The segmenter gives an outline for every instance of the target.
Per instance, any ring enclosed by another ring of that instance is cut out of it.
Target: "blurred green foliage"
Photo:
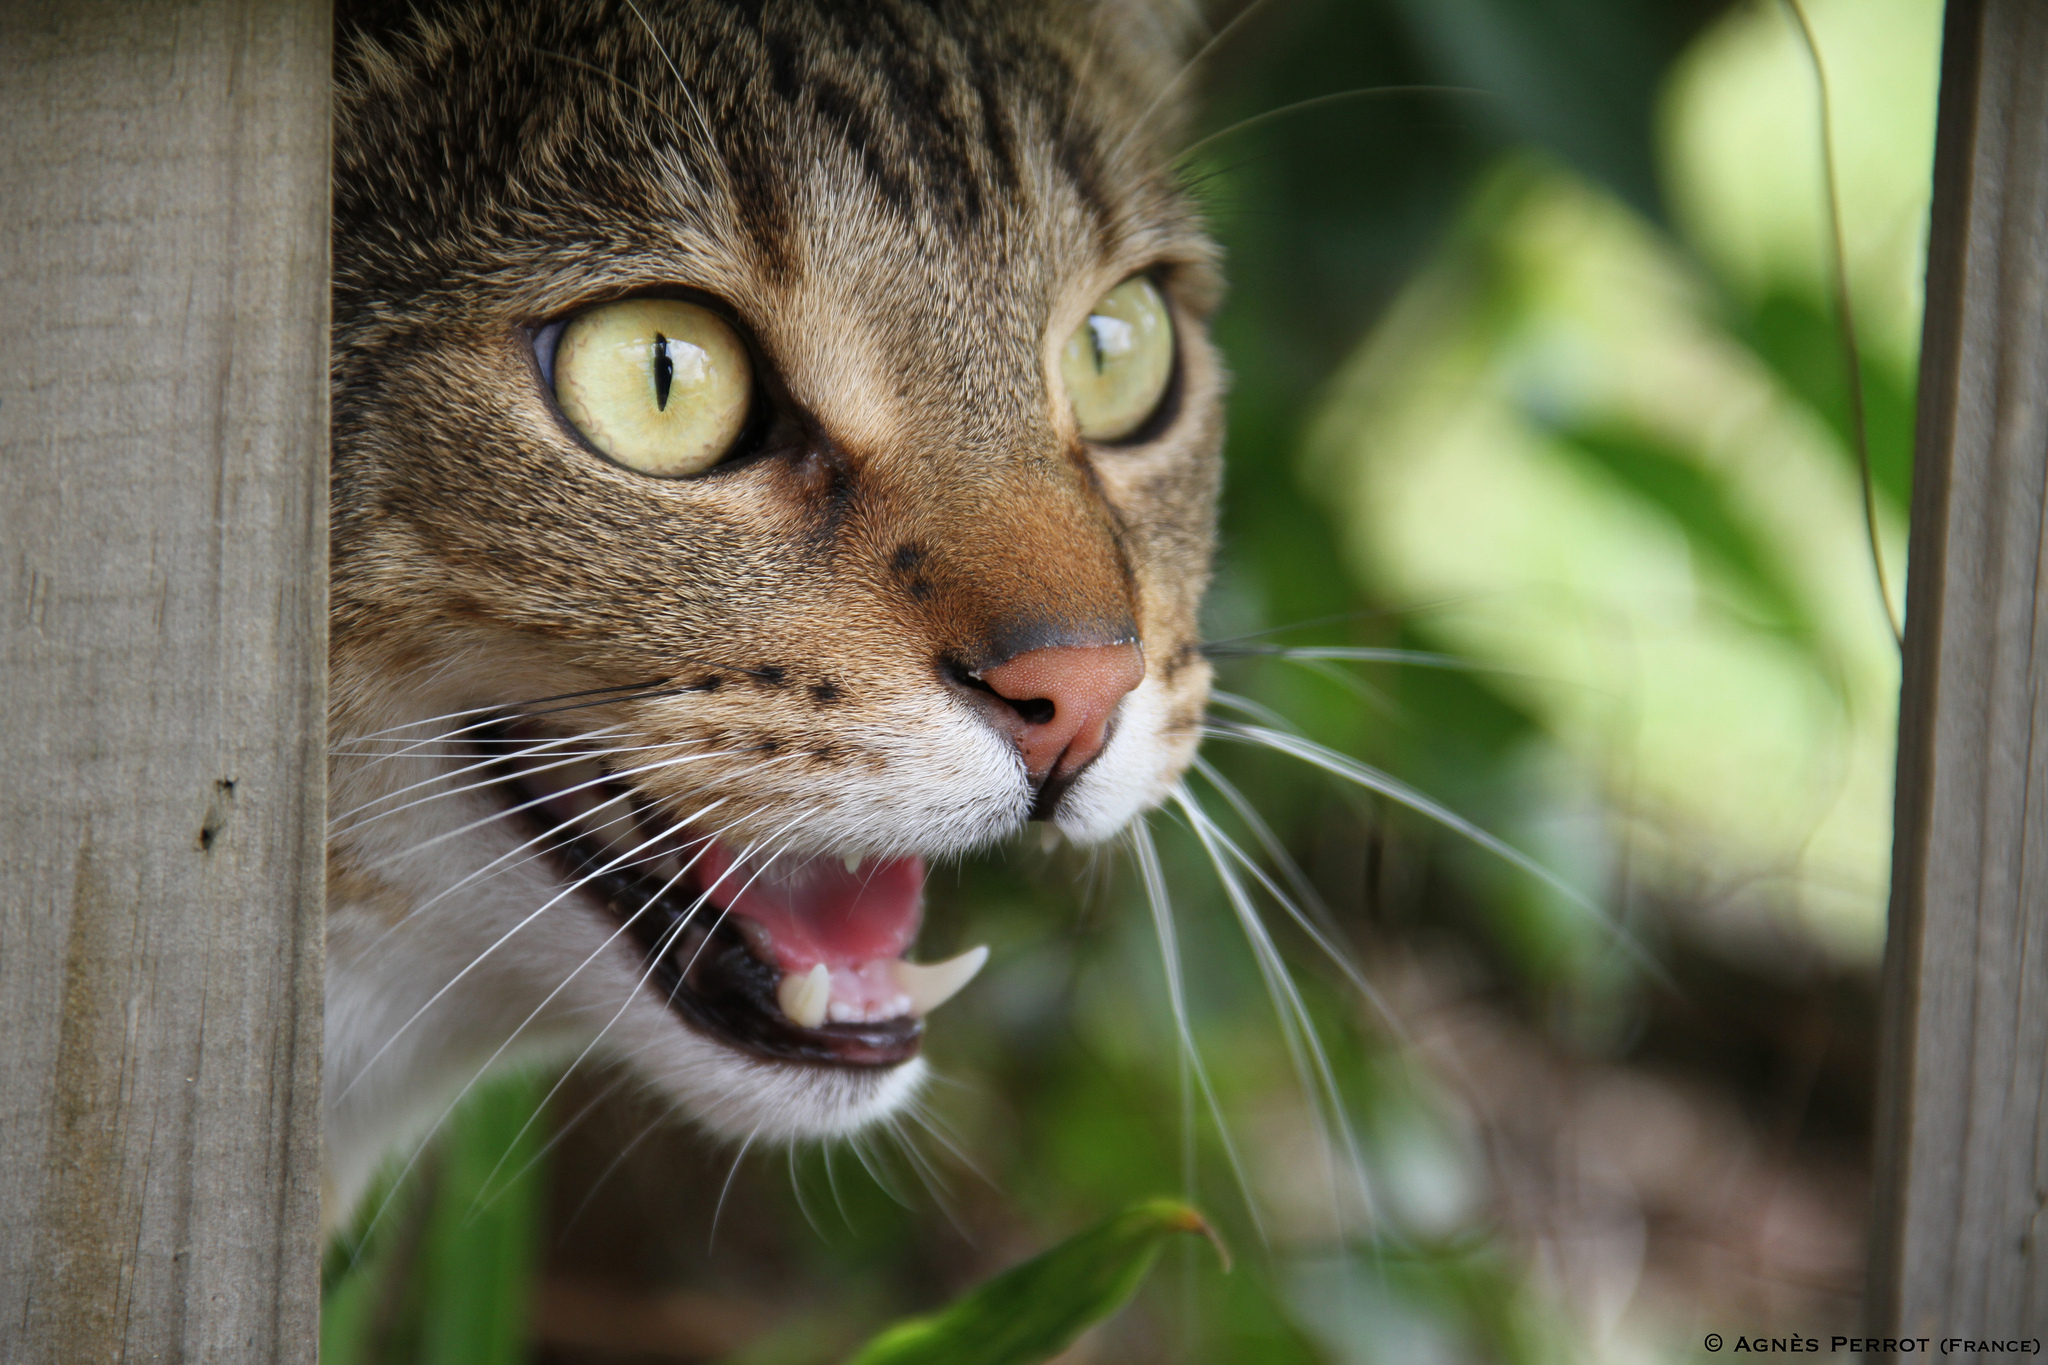
[[[366,1199],[357,1225],[330,1246],[324,1278],[321,1353],[322,1365],[514,1365],[529,1359],[533,1283],[539,1260],[545,1190],[540,1163],[545,1131],[533,1122],[548,1084],[532,1073],[516,1073],[479,1085],[452,1114],[417,1181],[396,1166]]]
[[[1469,670],[1218,654],[1219,685],[1310,739],[1374,764],[1539,858],[1577,892],[1568,896],[1382,797],[1241,744],[1204,750],[1263,830],[1204,777],[1189,785],[1218,830],[1291,893],[1265,835],[1305,869],[1298,924],[1250,880],[1299,1000],[1275,997],[1203,841],[1172,808],[1152,819],[1200,1073],[1178,1047],[1153,906],[1124,849],[1082,856],[1023,843],[934,876],[924,952],[992,945],[991,969],[943,1015],[930,1049],[944,1086],[905,1131],[766,1161],[732,1179],[723,1250],[663,1253],[675,1282],[757,1263],[802,1292],[739,1362],[786,1365],[843,1358],[866,1330],[949,1301],[1007,1260],[986,1246],[1040,1248],[1167,1188],[1208,1209],[1242,1262],[1230,1277],[1197,1255],[1172,1256],[1132,1309],[1091,1336],[1095,1360],[1370,1365],[1591,1360],[1587,1335],[1489,1219],[1486,1166],[1381,1006],[1318,950],[1318,933],[1359,954],[1418,938],[1452,942],[1539,1026],[1596,1052],[1622,1046],[1648,986],[1642,970],[1690,904],[1738,905],[1866,963],[1877,948],[1893,667],[1869,562],[1822,220],[1813,73],[1778,5],[1697,0],[1276,0],[1213,15],[1231,29],[1203,66],[1207,111],[1185,165],[1226,249],[1231,292],[1214,328],[1234,375],[1220,564],[1207,619],[1211,641],[1448,652]],[[480,1092],[329,1280],[326,1361],[518,1360],[521,1291],[545,1207],[530,1080]],[[1910,472],[1917,256],[1932,120],[1934,0],[1810,0],[1837,100],[1852,296],[1864,325],[1870,473],[1897,596]],[[590,1227],[650,1202],[650,1224],[680,1216],[604,1154],[627,1134],[591,1138],[599,1188],[562,1191],[551,1216],[560,1257],[590,1256]],[[678,1176],[705,1205],[728,1175]],[[1626,922],[1629,946],[1585,901]],[[1642,1358],[1685,1358],[1674,1339]]]

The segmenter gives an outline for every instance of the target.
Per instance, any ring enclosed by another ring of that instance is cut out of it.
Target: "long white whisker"
[[[1456,671],[1513,672],[1504,667],[1437,652],[1375,647],[1323,646],[1296,647],[1271,645],[1233,648],[1223,647],[1207,652],[1212,657],[1262,657],[1293,660],[1322,660],[1387,663]]]
[[[671,1113],[657,1114],[629,1143],[622,1147],[605,1169],[592,1183],[570,1217],[564,1221],[557,1235],[559,1241],[580,1219],[601,1189],[639,1146],[660,1127],[671,1120]]]
[[[847,1144],[854,1152],[862,1166],[880,1189],[894,1202],[904,1209],[914,1211],[911,1203],[904,1197],[881,1167],[879,1157],[871,1157],[867,1148],[864,1134],[854,1133],[847,1136]]]
[[[1209,699],[1210,703],[1248,716],[1278,731],[1289,733],[1300,733],[1289,720],[1261,704],[1239,695],[1212,688]]]
[[[673,885],[681,879],[710,846],[708,839],[696,855],[636,911],[617,926],[609,936],[551,990],[508,1035],[481,1065],[426,1132],[430,1139],[473,1087],[483,1080],[497,1062],[577,975],[629,929],[634,920],[660,900]],[[577,1063],[572,1063],[552,1085],[513,1139],[514,1146],[558,1092]],[[731,798],[723,798],[712,806],[676,822],[656,840],[664,839],[683,830],[691,822]],[[580,1062],[591,1050],[587,1048],[575,1061]]]
[[[1204,726],[1204,733],[1211,737],[1259,746],[1284,753],[1394,801],[1437,822],[1548,885],[1585,910],[1600,916],[1599,908],[1579,890],[1536,859],[1389,774],[1315,742],[1264,727],[1225,722],[1219,726]]]
[[[759,1133],[758,1123],[742,1143],[722,1188],[714,1210],[707,1239],[707,1253],[713,1248],[724,1204],[746,1155]]]
[[[1350,1172],[1369,1213],[1373,1202],[1366,1168],[1341,1092],[1307,1007],[1243,886],[1222,855],[1225,845],[1241,860],[1243,856],[1202,809],[1184,783],[1177,783],[1173,795],[1188,817],[1221,882],[1254,955],[1255,962],[1266,985],[1306,1101],[1317,1118],[1331,1184],[1332,1204],[1338,1215],[1340,1238],[1343,1232],[1343,1206],[1336,1187],[1337,1153],[1327,1149],[1332,1128],[1340,1136]],[[1318,1081],[1328,1109],[1318,1096]]]
[[[499,773],[479,781],[414,799],[356,820],[352,824],[336,827],[339,821],[418,787],[445,781],[482,769],[490,769],[526,755],[512,754],[491,757],[449,772],[441,773],[360,805],[330,822],[330,835],[337,836],[350,833],[393,815],[429,802],[442,800],[505,783],[508,775]],[[681,740],[603,750],[594,755],[581,753],[554,756],[553,762],[522,767],[512,776],[523,777],[572,766],[591,758],[607,758],[619,754],[685,747],[700,741]]]
[[[557,824],[499,855],[411,909],[395,923],[385,929],[373,943],[374,947],[434,904],[468,886],[515,869],[547,854],[552,849],[542,848],[504,867],[498,865],[602,811],[623,798],[615,798]],[[762,761],[728,776],[729,783],[768,766],[788,760],[788,754]],[[629,802],[628,808],[617,815],[587,829],[586,833],[596,833],[636,815]]]
[[[1659,982],[1672,985],[1666,973],[1628,931],[1579,890],[1538,860],[1389,774],[1310,740],[1264,727],[1227,723],[1220,726],[1204,726],[1205,735],[1268,748],[1283,753],[1379,794],[1437,822],[1545,884],[1604,928],[1637,965]]]
[[[1339,943],[1336,921],[1283,846],[1241,793],[1206,761],[1197,756],[1192,765],[1228,802],[1266,853],[1282,871],[1294,893],[1291,897],[1225,836],[1222,844],[1335,966],[1390,1027],[1401,1033],[1403,1023]],[[1316,914],[1303,909],[1303,902]]]
[[[958,1215],[952,1203],[950,1186],[925,1153],[919,1149],[912,1136],[904,1131],[895,1115],[882,1120],[882,1125],[892,1137],[932,1202],[963,1239],[972,1242],[972,1234]]]
[[[476,757],[458,767],[444,771],[394,789],[332,816],[329,821],[330,829],[353,816],[425,786],[461,777],[471,773],[540,754],[568,762],[584,759],[602,759],[616,754],[654,749],[664,745],[602,746],[593,750],[563,751],[562,745],[586,743],[621,728],[615,726],[580,735],[563,735],[542,741],[527,741],[524,748]],[[548,768],[536,768],[529,771],[544,771]]]
[[[678,825],[651,837],[596,869],[574,880],[500,936],[447,981],[398,1028],[359,1070],[334,1098],[336,1103],[347,1096],[376,1063],[416,1022],[457,984],[515,936],[548,910],[591,881],[613,870],[627,858],[657,844],[682,827]]]
[[[618,771],[504,808],[454,829],[419,842],[399,852],[381,857],[372,866],[385,867],[497,821],[571,794],[647,772],[661,771],[689,763],[730,756],[743,750],[722,750],[705,753],[683,755]]]
[[[1128,837],[1150,907],[1160,948],[1170,1007],[1184,1062],[1191,1072],[1217,1127],[1220,1142],[1262,1243],[1270,1247],[1270,1241],[1242,1161],[1194,1039],[1186,1000],[1176,933],[1165,882],[1149,827],[1142,819],[1129,825]]]
[[[835,1149],[833,1143],[829,1140],[821,1145],[828,1186],[844,1226],[851,1229],[853,1225],[850,1214],[845,1204],[836,1176],[834,1161]]]
[[[629,992],[625,1001],[593,1038],[564,1069],[540,1103],[542,1108],[548,1103],[583,1062],[593,1053],[649,980],[671,945],[710,896],[732,871],[730,867],[727,872],[705,889],[663,934],[648,957],[648,964]],[[610,935],[566,976],[513,1032],[513,1039],[579,974],[624,934],[638,918],[662,899],[708,851],[716,837],[730,827],[729,823],[712,832],[693,856],[637,910],[618,924]],[[722,798],[687,819],[694,820],[732,798]],[[479,1077],[513,1040],[509,1038],[478,1073]],[[737,859],[733,866],[742,865]]]
[[[560,1123],[535,1153],[497,1189],[492,1189],[499,1174],[529,1129],[538,1121],[554,1091],[537,1103],[533,1113],[507,1144],[505,1151],[480,1183],[465,1223],[487,1211],[506,1193],[513,1189],[577,1127],[606,1100],[618,1092],[631,1078],[629,1074],[622,1072],[581,1107],[574,1115]]]
[[[1183,64],[1173,77],[1162,86],[1152,102],[1132,126],[1133,130],[1117,147],[1115,156],[1109,159],[1113,164],[1121,160],[1124,152],[1141,131],[1150,127],[1153,118],[1180,86],[1225,39],[1265,7],[1271,0],[1252,0],[1203,43]]]
[[[822,1239],[825,1235],[823,1226],[812,1212],[805,1196],[797,1161],[798,1145],[792,1141],[785,1149],[792,1193],[806,1222],[817,1236]]]

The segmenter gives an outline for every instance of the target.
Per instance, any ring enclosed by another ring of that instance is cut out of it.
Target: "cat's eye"
[[[1171,380],[1176,352],[1172,316],[1158,287],[1145,276],[1133,276],[1106,294],[1068,341],[1062,354],[1062,377],[1082,436],[1091,441],[1115,443],[1139,431],[1156,412]]]
[[[553,384],[561,413],[598,449],[627,468],[656,477],[679,477],[703,472],[722,459],[746,426],[751,404],[752,368],[745,345],[726,322],[704,307],[677,299],[642,298],[601,305],[574,317],[562,330],[553,355]]]

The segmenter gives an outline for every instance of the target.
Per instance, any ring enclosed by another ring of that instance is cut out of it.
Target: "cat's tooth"
[[[844,854],[841,859],[844,868],[850,875],[857,873],[862,860],[857,854]]]
[[[982,968],[989,956],[989,948],[983,944],[941,963],[921,964],[897,960],[892,965],[897,985],[911,1001],[911,1012],[918,1016],[926,1015],[958,993]]]
[[[1042,828],[1040,834],[1040,839],[1042,851],[1048,854],[1054,853],[1060,848],[1062,841],[1061,833],[1057,826],[1047,822]]]
[[[825,1022],[831,993],[831,978],[829,969],[822,963],[818,963],[808,973],[790,973],[783,976],[777,987],[777,1000],[784,1014],[799,1027],[813,1030]]]

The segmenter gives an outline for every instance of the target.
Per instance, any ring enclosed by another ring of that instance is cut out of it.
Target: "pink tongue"
[[[730,851],[715,842],[702,856],[696,870],[712,901],[742,920],[753,945],[785,972],[805,972],[821,962],[829,968],[854,968],[870,961],[897,957],[914,941],[921,922],[921,895],[926,869],[920,857],[862,861],[853,871],[829,855],[792,864],[782,859],[762,873],[754,865],[735,867]]]

